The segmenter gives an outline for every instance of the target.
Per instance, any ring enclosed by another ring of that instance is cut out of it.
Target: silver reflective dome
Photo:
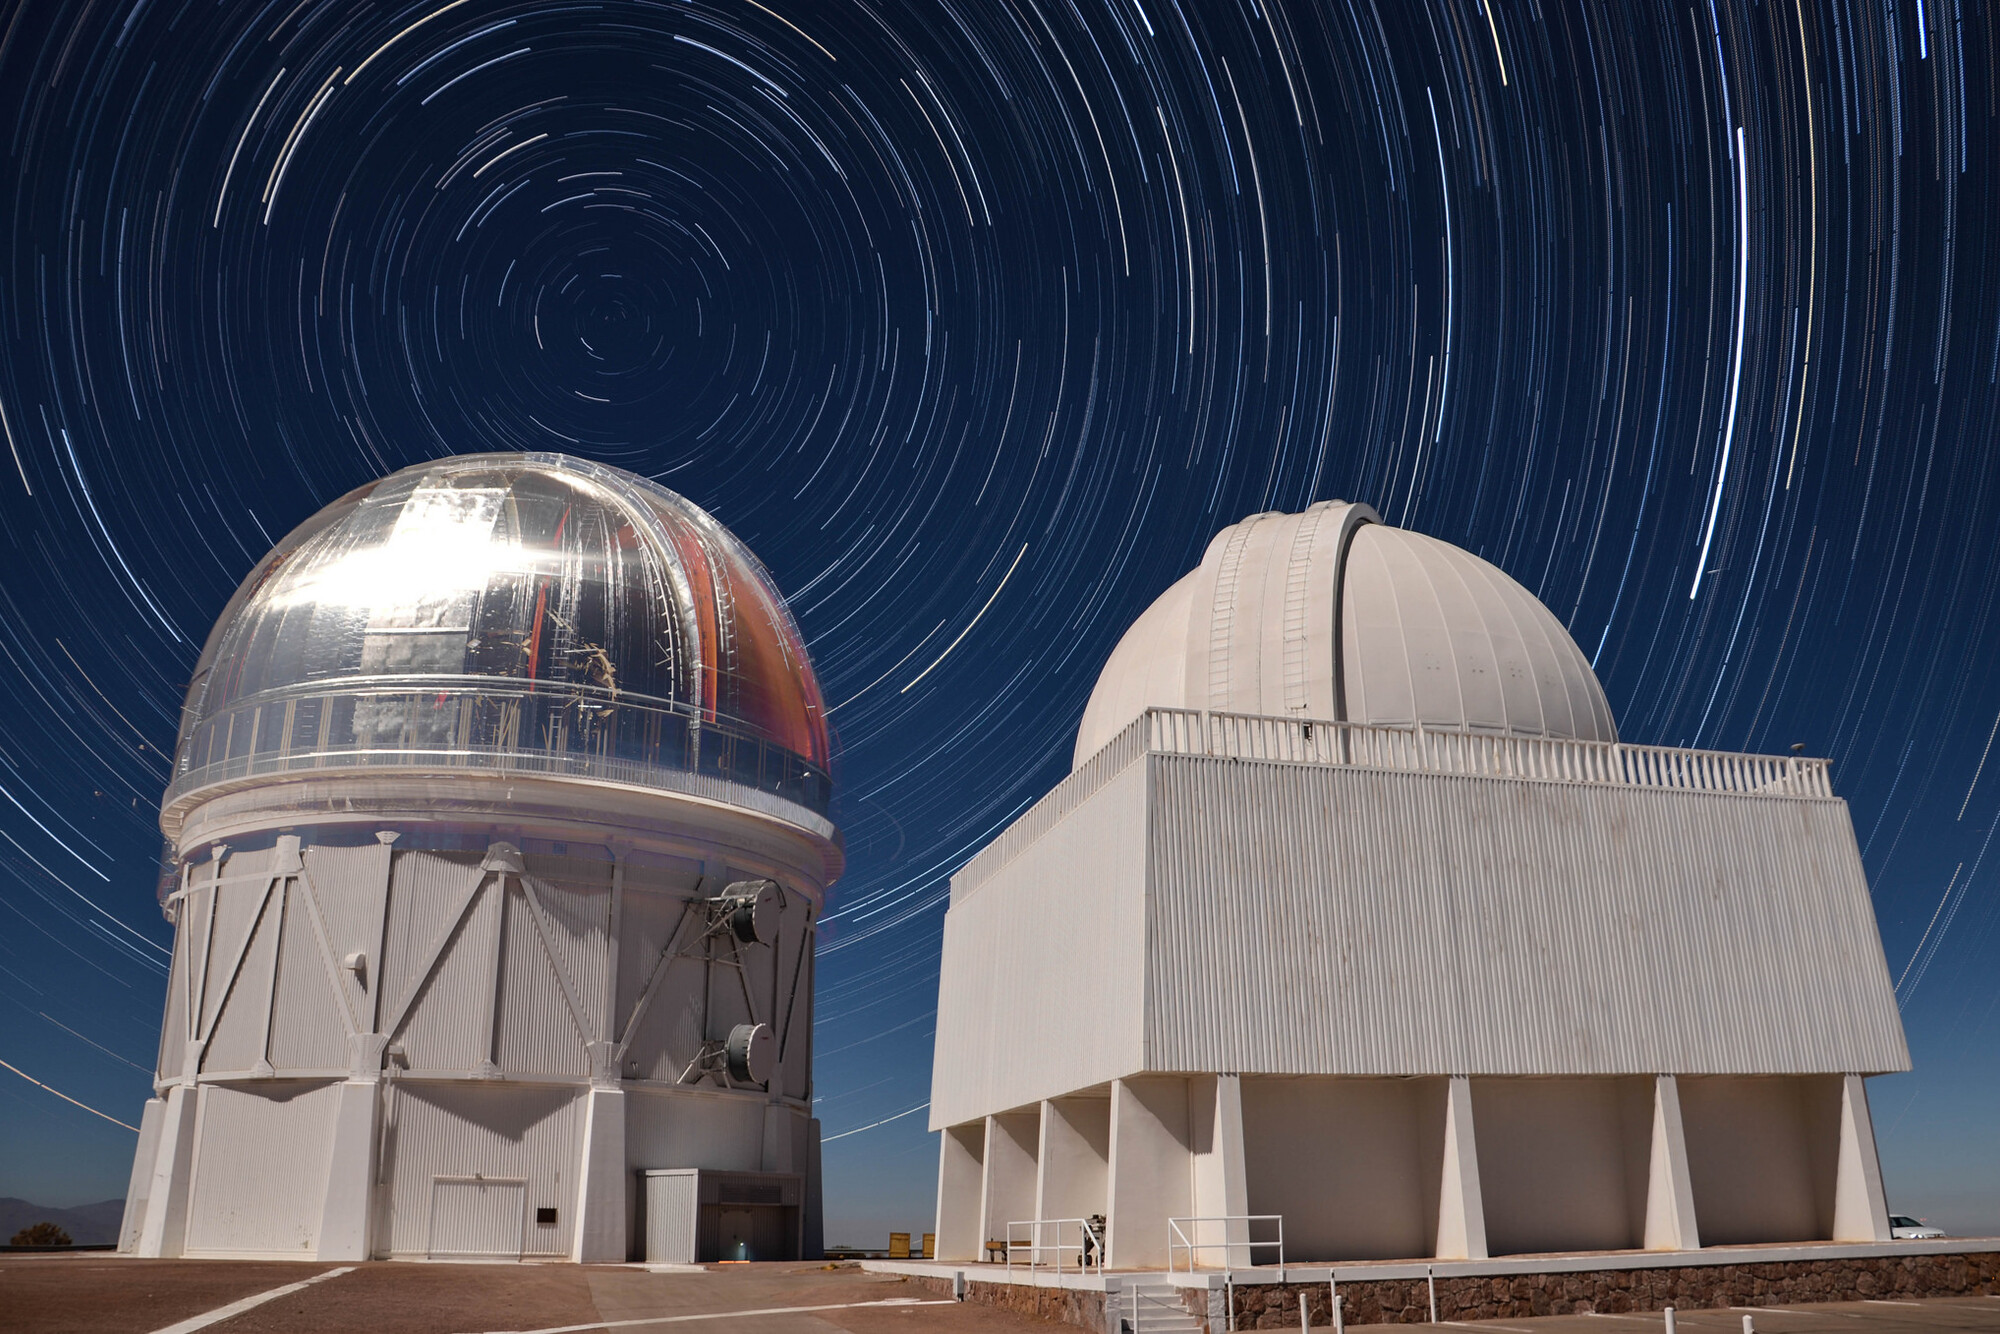
[[[577,775],[650,786],[662,774],[695,773],[781,798],[824,816],[830,792],[823,698],[793,619],[762,565],[724,526],[681,496],[628,472],[552,453],[463,456],[408,468],[341,497],[287,536],[247,577],[211,632],[188,692],[166,811],[185,811],[217,785],[332,768],[480,768]]]

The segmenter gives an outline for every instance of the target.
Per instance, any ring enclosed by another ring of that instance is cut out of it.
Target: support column
[[[986,1238],[1004,1241],[1008,1238],[1007,1223],[1034,1218],[1037,1175],[1036,1158],[1039,1146],[1039,1114],[1015,1112],[986,1117],[986,1144],[983,1162],[981,1219]]]
[[[1240,1074],[1220,1074],[1189,1079],[1189,1143],[1193,1157],[1191,1214],[1211,1220],[1198,1225],[1190,1239],[1203,1249],[1196,1253],[1196,1263],[1211,1267],[1248,1267],[1262,1260],[1276,1260],[1276,1248],[1259,1248],[1254,1252],[1247,1244],[1250,1239],[1243,1130]]]
[[[147,1194],[147,1209],[135,1252],[142,1257],[175,1258],[183,1254],[199,1087],[190,1081],[175,1085],[168,1093],[158,1132],[158,1143],[151,1182]]]
[[[1700,1248],[1699,1231],[1692,1198],[1691,1178],[1676,1078],[1670,1074],[1656,1075],[1643,1246],[1646,1250],[1694,1250]]]
[[[820,1120],[811,1117],[807,1126],[804,1194],[805,1208],[802,1229],[802,1259],[813,1260],[824,1258],[824,1239],[821,1161],[822,1134]]]
[[[945,1128],[941,1134],[936,1225],[936,1255],[940,1260],[973,1261],[984,1259],[981,1210],[985,1125],[981,1121]]]
[[[1447,1079],[1443,1158],[1441,1176],[1436,1249],[1436,1259],[1488,1259],[1488,1250],[1468,1076],[1454,1075]]]
[[[1067,1097],[1041,1102],[1036,1217],[1041,1219],[1084,1218],[1105,1211],[1110,1102],[1103,1097]],[[1078,1240],[1073,1229],[1063,1240],[1074,1245]],[[1046,1240],[1055,1241],[1052,1230]]]
[[[118,1252],[130,1254],[135,1251],[146,1217],[148,1195],[155,1166],[160,1130],[167,1103],[162,1099],[154,1096],[144,1106],[118,1242]]]
[[[376,1151],[381,1137],[381,1066],[387,1038],[373,1033],[350,1036],[350,1078],[339,1086],[316,1258],[323,1260],[365,1260],[371,1256]]]
[[[616,1050],[609,1042],[592,1042],[593,1083],[584,1096],[584,1121],[570,1259],[579,1263],[623,1263],[628,1258],[626,1168],[626,1093],[616,1080]]]
[[[1862,1075],[1848,1074],[1843,1076],[1839,1150],[1836,1173],[1833,1241],[1880,1242],[1892,1239],[1875,1138]]]
[[[1113,1081],[1112,1086],[1107,1183],[1108,1265],[1119,1267],[1164,1267],[1168,1259],[1168,1219],[1192,1214],[1192,1178],[1188,1120],[1188,1081],[1174,1076]]]

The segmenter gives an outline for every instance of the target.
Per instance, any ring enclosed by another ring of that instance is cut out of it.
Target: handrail
[[[1192,1273],[1197,1265],[1196,1254],[1201,1251],[1220,1249],[1224,1252],[1223,1268],[1235,1268],[1234,1251],[1243,1250],[1246,1257],[1245,1267],[1256,1267],[1255,1249],[1275,1247],[1278,1253],[1277,1267],[1284,1268],[1283,1214],[1243,1215],[1180,1217],[1169,1219],[1169,1272],[1181,1272],[1176,1262],[1176,1255],[1186,1254],[1188,1265],[1187,1272]],[[1225,1239],[1221,1241],[1191,1240],[1183,1225],[1222,1224],[1225,1231]],[[1275,1240],[1251,1240],[1248,1236],[1250,1224],[1271,1222],[1277,1223],[1278,1234]],[[1242,1225],[1242,1237],[1234,1236],[1234,1224]]]
[[[831,786],[827,772],[736,720],[707,717],[680,704],[569,686],[537,690],[532,682],[451,679],[428,682],[391,678],[347,680],[316,689],[295,688],[253,695],[195,724],[178,748],[176,772],[163,803],[169,807],[205,787],[269,775],[299,774],[331,769],[461,769],[580,777],[635,786],[682,790],[691,776],[765,795],[826,820]]]
[[[1092,1266],[1091,1256],[1096,1256],[1095,1264],[1101,1267],[1104,1256],[1104,1239],[1100,1230],[1087,1217],[1008,1221],[1005,1260],[1008,1273],[1012,1272],[1017,1247],[1029,1251],[1028,1266],[1031,1273],[1047,1266],[1041,1257],[1044,1250],[1054,1254],[1054,1270],[1059,1275],[1066,1273],[1063,1262],[1066,1252],[1077,1252],[1077,1260],[1073,1272],[1079,1273]],[[1064,1228],[1077,1227],[1079,1240],[1073,1244],[1062,1241]],[[1055,1228],[1055,1241],[1042,1241],[1043,1228]],[[1016,1244],[1016,1229],[1028,1229],[1027,1241]]]
[[[1147,752],[1551,781],[1822,798],[1832,796],[1828,759],[1774,756],[1438,728],[1419,724],[1402,727],[1305,718],[1154,708],[1146,711]]]

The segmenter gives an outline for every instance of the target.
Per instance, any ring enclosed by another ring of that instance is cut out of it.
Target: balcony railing
[[[1430,728],[1420,725],[1404,728],[1307,719],[1152,708],[1144,716],[1146,751],[1492,777],[1808,797],[1831,797],[1828,760],[1747,754]]]
[[[823,819],[832,788],[826,771],[730,722],[704,719],[667,703],[571,687],[551,689],[507,682],[473,688],[395,682],[377,687],[344,681],[339,689],[319,692],[287,691],[252,697],[200,723],[182,746],[165,805],[201,788],[251,777],[339,769],[465,770],[574,777],[668,790],[689,790],[688,776],[778,798]]]
[[[1010,1274],[1019,1260],[1024,1260],[1031,1273],[1046,1268],[1060,1275],[1066,1272],[1075,1273],[1103,1265],[1105,1253],[1102,1219],[1064,1218],[1008,1221],[1004,1260]]]
[[[1605,785],[1812,799],[1831,798],[1830,762],[1822,758],[1759,755],[1442,729],[1423,726],[1397,727],[1303,718],[1151,708],[1126,727],[969,862],[953,880],[968,890],[995,872],[1105,784],[1143,756],[1157,754],[1579,784]]]

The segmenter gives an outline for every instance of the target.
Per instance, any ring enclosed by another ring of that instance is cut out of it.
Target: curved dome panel
[[[186,698],[170,803],[193,788],[243,775],[419,757],[504,754],[543,759],[558,773],[587,760],[612,773],[658,768],[701,772],[782,795],[823,814],[828,800],[828,739],[821,694],[794,620],[761,564],[725,527],[683,497],[625,471],[551,453],[463,456],[405,469],[340,498],[284,538],[241,586],[210,635]]]
[[[1200,569],[1183,576],[1140,615],[1115,647],[1087,703],[1080,726],[1074,761],[1079,765],[1149,707],[1181,707],[1187,643],[1189,598]]]
[[[1524,587],[1478,556],[1421,533],[1370,524],[1355,532],[1347,557],[1340,646],[1347,720],[1406,727],[1418,721],[1440,727],[1583,740],[1616,741],[1610,709],[1587,661],[1556,617]]]
[[[1479,557],[1431,537],[1383,525],[1370,507],[1331,500],[1298,514],[1260,513],[1224,529],[1210,542],[1201,562],[1142,614],[1115,648],[1086,705],[1072,762],[1079,766],[1149,707],[1176,708],[1474,730],[1577,739],[1616,740],[1612,715],[1587,661],[1557,619],[1528,590]]]

